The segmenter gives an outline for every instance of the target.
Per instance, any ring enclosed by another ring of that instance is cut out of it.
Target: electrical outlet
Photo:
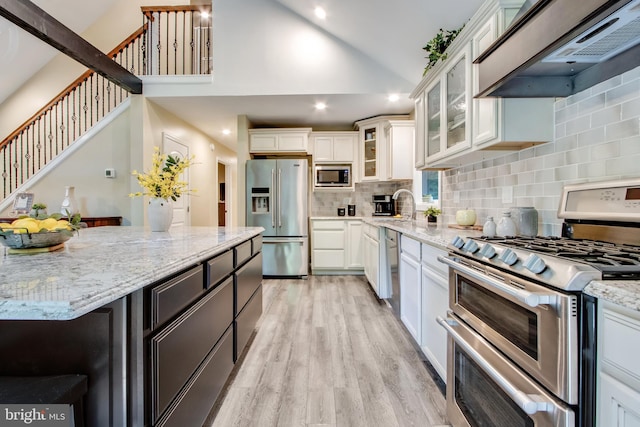
[[[502,203],[507,204],[513,203],[513,186],[506,186],[502,187]]]
[[[105,169],[105,177],[108,178],[115,178],[116,176],[116,172],[114,168],[109,168]]]

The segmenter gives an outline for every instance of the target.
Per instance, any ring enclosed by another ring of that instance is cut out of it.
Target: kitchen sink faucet
[[[416,219],[416,204],[414,196],[412,192],[406,189],[399,189],[393,194],[392,199],[396,201],[399,195],[399,194],[406,193],[411,196],[412,204],[412,210],[411,219],[414,220]]]

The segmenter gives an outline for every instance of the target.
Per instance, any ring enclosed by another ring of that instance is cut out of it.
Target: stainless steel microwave
[[[314,183],[315,187],[352,187],[352,178],[351,165],[347,164],[335,164],[331,165],[327,164],[328,165],[316,165],[314,169]]]

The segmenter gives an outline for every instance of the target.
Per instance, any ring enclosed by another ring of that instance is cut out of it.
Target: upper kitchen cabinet
[[[357,151],[358,132],[312,132],[310,138],[311,141],[310,148],[314,163],[352,163],[357,162]]]
[[[250,129],[249,132],[250,139],[249,144],[249,149],[250,153],[276,153],[280,152],[295,153],[308,153],[309,135],[313,129],[309,128],[281,128],[279,129]]]
[[[360,181],[382,181],[404,179],[411,179],[412,175],[407,174],[413,171],[414,122],[408,120],[408,115],[401,115],[397,116],[380,116],[355,122],[355,126],[359,129],[359,153]]]
[[[416,167],[424,169],[456,167],[466,163],[499,154],[506,150],[515,150],[550,141],[553,136],[553,99],[532,98],[522,99],[474,98],[478,85],[477,65],[473,65],[473,59],[495,40],[511,21],[522,4],[522,0],[508,1],[486,1],[448,48],[448,58],[431,68],[410,96],[415,100],[416,139],[415,156],[423,154],[424,158],[415,160]]]

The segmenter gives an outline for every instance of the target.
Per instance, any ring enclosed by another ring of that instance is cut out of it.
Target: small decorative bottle
[[[74,186],[65,186],[65,195],[61,205],[60,213],[66,216],[71,215],[78,213],[78,210],[74,195]]]
[[[483,226],[483,235],[487,237],[494,237],[496,234],[496,224],[494,221],[492,216],[489,216]]]
[[[496,228],[496,234],[501,237],[516,236],[516,228],[515,224],[511,218],[511,212],[504,212],[502,217],[499,221]]]

